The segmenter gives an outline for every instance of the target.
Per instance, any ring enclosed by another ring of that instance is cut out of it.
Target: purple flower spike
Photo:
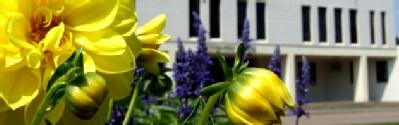
[[[268,65],[268,69],[272,71],[281,78],[280,60],[280,47],[281,46],[277,45],[276,46],[270,61]]]
[[[301,73],[300,77],[296,82],[298,86],[297,85],[298,93],[299,93],[296,100],[297,104],[297,106],[293,113],[295,113],[297,117],[297,122],[296,122],[298,125],[298,119],[304,115],[309,116],[309,113],[307,112],[303,109],[303,105],[304,105],[310,102],[309,101],[305,96],[309,91],[310,90],[306,88],[306,84],[309,84],[310,82],[310,66],[308,61],[305,56],[302,56],[302,62]]]

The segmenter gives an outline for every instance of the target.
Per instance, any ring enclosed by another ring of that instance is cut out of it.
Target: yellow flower
[[[293,108],[294,104],[290,95],[287,89],[281,80],[272,72],[268,70],[259,68],[248,68],[243,70],[240,74],[233,79],[232,84],[228,89],[225,98],[226,112],[228,116],[234,124],[251,124],[258,125],[271,124],[280,122],[280,116],[284,114],[284,108],[286,107]]]
[[[2,0],[0,3],[0,111],[5,111],[0,113],[0,118],[4,112],[14,112],[10,110],[18,111],[24,109],[23,113],[27,116],[25,120],[25,124],[30,124],[29,116],[34,112],[37,102],[40,102],[47,86],[47,82],[57,66],[64,62],[72,53],[76,49],[83,46],[84,64],[84,72],[98,72],[108,81],[107,86],[109,90],[109,98],[120,99],[128,95],[130,91],[130,74],[126,74],[135,67],[135,59],[141,50],[139,41],[133,39],[137,21],[133,6],[134,0],[9,0],[11,1]],[[55,110],[62,113],[64,108],[64,104],[59,104]],[[55,121],[62,115],[47,115],[46,117],[58,116],[58,118],[49,118]],[[103,105],[109,105],[106,101]]]
[[[160,44],[161,44],[169,40],[170,36],[161,33],[165,26],[166,22],[166,16],[165,14],[161,14],[156,17],[144,25],[142,27],[138,28],[136,33],[137,37],[140,41],[142,46],[142,50],[138,58],[138,60],[137,64],[143,67],[148,71],[154,74],[159,74],[159,70],[158,63],[165,63],[169,62],[169,58],[168,54],[159,50],[158,51]]]

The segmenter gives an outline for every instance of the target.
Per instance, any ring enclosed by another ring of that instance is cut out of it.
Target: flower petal
[[[67,27],[75,31],[96,31],[101,30],[109,26],[114,20],[116,15],[117,15],[119,4],[119,0],[92,0],[88,1],[85,1],[85,3],[79,5],[79,7],[75,7],[75,3],[71,3],[67,2],[66,8],[68,12],[68,7],[72,7],[74,9],[70,9],[69,12],[65,13],[64,20]]]
[[[62,37],[63,37],[64,32],[65,28],[63,23],[61,23],[61,24],[57,26],[52,28],[46,35],[44,39],[40,42],[40,44],[42,48],[42,50],[49,50],[53,52],[56,52],[60,45]]]
[[[161,14],[151,20],[147,23],[138,29],[137,32],[138,35],[157,34],[161,32],[164,28],[166,23],[166,16],[165,14]]]
[[[153,48],[155,49],[158,48],[159,45],[165,42],[170,39],[170,36],[163,34],[151,34],[147,35],[142,35],[138,36],[138,37],[143,45],[143,46]]]
[[[26,63],[29,68],[33,68],[36,69],[40,67],[42,58],[42,53],[41,55],[40,51],[36,50],[31,50],[26,57],[26,59],[27,63]]]
[[[11,69],[20,68],[21,66],[22,60],[23,62],[23,58],[21,54],[22,53],[16,52],[18,53],[7,53],[4,58],[5,58],[5,68]]]
[[[123,73],[119,74],[100,74],[105,80],[106,78],[106,83],[108,90],[109,97],[114,100],[118,100],[122,99],[126,97],[130,94],[131,90],[131,85],[133,77],[133,73],[132,71],[130,72]]]
[[[6,28],[6,33],[10,39],[10,40],[13,44],[22,48],[32,49],[34,46],[30,44],[28,38],[29,34],[31,31],[31,27],[28,19],[22,15],[18,14],[16,15],[15,15],[8,20]]]
[[[135,36],[137,35],[133,35],[129,37],[124,38],[126,39],[126,42],[133,54],[136,59],[138,57],[140,52],[141,52],[142,46],[139,39]]]
[[[280,98],[284,101],[287,106],[291,108],[294,106],[294,102],[291,96],[291,95],[285,85],[279,78],[279,77],[272,72],[271,71],[258,68],[247,68],[243,74],[245,74],[254,75],[262,78],[266,78],[270,81],[267,83],[273,84],[269,86],[274,86],[275,90],[277,91],[280,96]]]
[[[124,38],[116,32],[109,29],[106,29],[101,31],[95,32],[77,33],[74,38],[76,43],[81,46],[83,46],[85,50],[95,53],[99,55],[119,55],[125,52],[126,45],[127,47],[126,42]]]
[[[121,5],[119,7],[119,11],[114,21],[111,25],[112,25],[112,29],[116,31],[123,36],[129,36],[133,35],[135,30],[136,30],[137,22],[137,17],[135,13],[131,10],[131,8]]]
[[[29,103],[37,96],[40,85],[41,80],[40,78],[40,74],[39,70],[33,70],[26,67],[13,71],[1,72],[0,77],[0,95],[2,95],[5,102],[10,108],[14,110],[18,108],[28,104]]]
[[[142,48],[142,50],[139,56],[138,60],[142,61],[143,62],[154,62],[165,63],[169,61],[169,55],[166,53],[159,50],[144,48]]]
[[[85,73],[90,72],[96,72],[96,66],[92,58],[84,52],[83,53],[84,57],[83,59],[84,67],[84,71]]]
[[[153,49],[143,48],[141,53],[140,54],[138,58],[139,61],[137,62],[140,66],[144,67],[145,70],[153,74],[159,74],[159,68],[158,63],[165,63],[169,62],[169,57],[167,53],[157,50]]]
[[[126,49],[121,55],[99,55],[95,53],[89,52],[87,52],[87,55],[82,58],[91,58],[94,62],[96,66],[96,70],[103,73],[110,74],[114,74],[126,72],[134,69],[135,67],[135,61],[134,56],[131,51],[127,46]]]
[[[107,121],[108,123],[107,119],[109,103],[110,99],[107,97],[106,97],[100,106],[99,109],[92,119],[88,120],[83,120],[73,115],[73,113],[68,109],[64,110],[64,112],[62,116],[62,118],[58,124],[65,125],[104,125]]]

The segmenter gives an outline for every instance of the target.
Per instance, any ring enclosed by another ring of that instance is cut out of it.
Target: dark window
[[[309,62],[310,68],[310,74],[309,72],[310,76],[310,84],[315,86],[317,83],[316,67],[316,63],[314,62]],[[299,62],[297,65],[297,70],[298,68],[297,73],[297,78],[300,78],[301,76],[301,72],[302,68],[301,70],[302,66],[302,62]]]
[[[357,29],[357,11],[352,9],[352,10],[349,11],[350,27],[350,37],[351,43],[356,43],[358,42]]]
[[[310,12],[310,7],[308,6],[303,6],[302,9],[302,23],[303,37],[303,41],[310,41],[311,39],[311,22],[310,17],[311,19]]]
[[[246,16],[246,11],[247,5],[246,1],[242,0],[238,0],[237,3],[237,9],[238,7],[237,14],[237,37],[240,38],[242,34],[243,27]]]
[[[319,41],[322,42],[326,42],[327,38],[327,29],[326,22],[327,24],[326,20],[327,22],[326,17],[326,8],[322,7],[318,8],[318,13],[319,29]]]
[[[257,17],[256,15],[257,21],[257,39],[265,39],[265,3],[263,2],[258,2],[256,5]]]
[[[351,61],[349,65],[350,75],[350,83],[353,84],[354,82],[354,63]]]
[[[381,23],[382,37],[382,44],[386,44],[386,34],[385,19],[385,12],[381,12]]]
[[[342,43],[342,10],[338,8],[337,8],[335,9],[334,10],[334,17],[335,21],[334,19],[335,23],[334,21],[335,25],[335,39],[336,43]]]
[[[388,66],[387,61],[376,61],[376,69],[377,83],[386,83],[388,80]]]
[[[210,6],[209,4],[210,8],[210,37],[213,38],[220,38],[220,0],[210,0]]]
[[[196,29],[195,29],[193,24],[194,18],[192,15],[193,12],[195,12],[199,14],[199,0],[189,0],[189,24],[190,22],[189,26],[190,24],[189,35],[191,37],[196,37],[197,35]]]
[[[374,27],[374,11],[370,11],[370,38],[371,44],[375,44],[375,40]]]

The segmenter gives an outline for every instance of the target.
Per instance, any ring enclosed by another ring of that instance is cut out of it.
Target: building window
[[[385,14],[386,16],[385,12],[381,12],[381,24],[382,38],[382,44],[386,44],[386,34],[385,19]]]
[[[357,11],[353,9],[349,10],[350,30],[350,39],[352,44],[354,44],[358,42],[357,29]]]
[[[335,27],[335,39],[336,43],[342,43],[342,10],[339,8],[335,8],[334,11],[334,19],[335,23],[334,21],[335,25],[334,23]]]
[[[322,42],[326,42],[327,38],[327,25],[326,27],[327,22],[326,17],[326,8],[324,7],[319,7],[318,9],[318,13],[319,29],[319,41]]]
[[[190,27],[189,32],[189,37],[196,37],[197,35],[196,29],[195,28],[193,24],[194,24],[194,18],[192,14],[194,12],[198,13],[199,15],[199,4],[200,6],[199,0],[189,0],[189,14],[188,12],[189,18],[189,25],[190,25],[189,29]]]
[[[374,27],[374,11],[370,11],[370,40],[371,44],[375,44],[375,40]]]
[[[265,28],[265,3],[263,2],[257,2],[256,6],[256,10],[257,16],[256,15],[257,21],[257,39],[263,39],[267,38],[265,36],[265,31],[266,33]]]
[[[376,69],[377,83],[386,83],[388,80],[388,65],[387,61],[376,61]]]
[[[310,74],[309,72],[310,76],[310,84],[314,86],[317,84],[317,80],[316,69],[316,63],[314,62],[309,62],[310,70]],[[301,72],[302,64],[304,63],[300,62],[296,65],[298,66],[297,69],[298,69],[297,72],[297,78],[300,78],[301,76]]]
[[[237,37],[240,38],[242,34],[243,27],[246,16],[246,11],[247,5],[246,0],[238,0],[237,3],[237,9],[238,7],[237,14]]]
[[[303,6],[302,9],[302,23],[303,37],[303,41],[310,41],[311,39],[311,19],[310,21],[311,17],[310,12],[311,11],[309,6]]]
[[[220,38],[220,0],[210,0],[210,5],[209,3],[210,9],[210,13],[209,11],[210,17],[210,38]]]

